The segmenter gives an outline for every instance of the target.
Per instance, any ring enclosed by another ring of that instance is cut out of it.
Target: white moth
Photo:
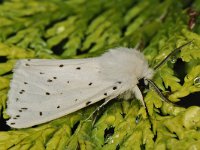
[[[149,66],[142,53],[141,53],[135,49],[121,48],[111,49],[111,50],[99,57],[83,59],[54,60],[40,59],[29,59],[19,60],[16,64],[12,81],[11,81],[7,104],[7,114],[11,117],[7,122],[8,125],[14,128],[24,128],[47,122],[78,110],[103,99],[108,100],[112,99],[125,92],[129,91],[134,92],[137,98],[142,99],[141,93],[137,85],[139,78],[151,78],[153,74],[153,70]]]
[[[10,90],[8,94],[7,107],[7,114],[11,117],[7,122],[8,125],[14,128],[25,128],[44,123],[76,111],[89,105],[104,99],[108,101],[128,91],[134,93],[137,99],[141,100],[144,106],[142,94],[137,85],[139,79],[145,78],[158,93],[164,101],[168,101],[156,87],[156,85],[150,80],[153,75],[153,69],[149,68],[148,63],[145,59],[143,54],[135,49],[121,48],[116,48],[111,50],[99,57],[94,58],[61,60],[29,59],[19,60],[16,64],[14,71],[13,79],[10,85]],[[169,56],[176,54],[183,47],[191,43],[190,41],[172,51],[165,59],[154,68],[155,70],[168,60]]]

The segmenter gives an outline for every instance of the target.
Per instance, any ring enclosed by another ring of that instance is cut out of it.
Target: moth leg
[[[137,85],[136,85],[134,89],[133,90],[134,94],[135,92],[135,97],[139,100],[141,100],[139,101],[143,104],[142,105],[146,107],[143,96],[140,90]]]
[[[98,113],[109,101],[113,98],[108,98],[106,99],[105,100],[105,101],[93,111],[85,121],[90,120],[88,119],[92,118],[92,116],[96,113]],[[96,121],[96,120],[98,116],[98,114],[94,116],[96,117],[93,119],[93,120],[92,127]]]

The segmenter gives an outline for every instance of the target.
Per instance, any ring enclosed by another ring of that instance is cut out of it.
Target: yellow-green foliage
[[[95,121],[87,118],[100,104],[96,104],[45,124],[30,128],[16,130],[5,127],[5,121],[9,116],[5,114],[7,95],[9,88],[9,83],[12,78],[12,69],[17,59],[28,58],[56,58],[61,59],[90,57],[99,55],[109,48],[120,46],[131,47],[135,47],[143,51],[152,68],[161,61],[174,49],[192,40],[192,44],[185,46],[180,53],[175,55],[166,63],[156,71],[153,80],[167,98],[173,102],[181,101],[183,98],[190,102],[194,100],[188,96],[200,91],[200,36],[199,19],[196,15],[196,25],[191,31],[188,26],[189,16],[187,12],[188,6],[193,6],[194,11],[200,11],[200,3],[198,0],[194,1],[168,0],[111,0],[107,1],[99,0],[27,0],[4,0],[0,5],[0,112],[1,119],[0,122],[0,150],[5,150],[9,149],[14,150],[41,150],[46,149],[50,150],[81,149],[85,150],[102,149],[109,150],[120,149],[124,150],[135,149],[154,149],[158,150],[173,149],[200,149],[200,106],[193,106],[186,108],[163,102],[156,92],[151,89],[147,92],[145,98],[148,114],[142,106],[134,98],[128,101],[121,99],[116,99],[112,101],[101,110]],[[182,64],[178,65],[183,69],[176,70],[176,62],[181,60]]]

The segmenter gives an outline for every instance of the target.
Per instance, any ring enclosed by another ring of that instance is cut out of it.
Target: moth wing
[[[7,122],[8,125],[15,128],[24,128],[43,123],[47,122],[78,110],[90,104],[92,104],[105,98],[114,97],[118,96],[121,92],[126,90],[119,81],[107,79],[101,71],[101,67],[97,58],[90,58],[88,59],[57,60],[44,60],[38,59],[26,60],[22,60],[18,61],[14,70],[13,80],[11,81],[10,90],[8,95],[7,108],[7,114],[10,115],[10,119]]]

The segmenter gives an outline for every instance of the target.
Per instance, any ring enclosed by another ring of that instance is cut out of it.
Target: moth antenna
[[[147,80],[149,84],[153,87],[154,91],[161,97],[163,101],[170,103],[173,103],[165,97],[156,85],[152,80],[145,78],[145,80]]]
[[[168,61],[169,58],[173,55],[177,53],[184,47],[192,43],[192,41],[188,42],[179,47],[175,49],[163,60],[156,66],[155,65],[154,70],[156,70],[162,66],[166,61]]]

